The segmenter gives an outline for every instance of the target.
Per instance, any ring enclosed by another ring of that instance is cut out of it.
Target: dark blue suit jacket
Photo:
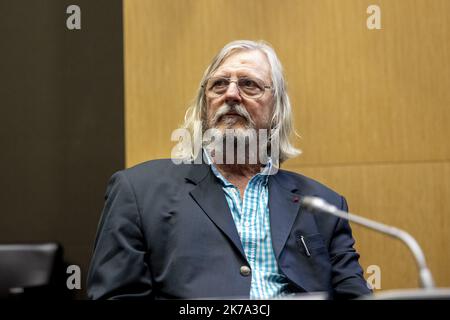
[[[249,266],[223,192],[217,179],[206,164],[188,164],[176,165],[170,160],[154,160],[114,174],[110,180],[106,194],[106,200],[95,243],[95,248],[88,276],[88,296],[93,299],[106,298],[166,298],[249,297],[251,276],[242,276],[239,269],[244,265]],[[294,292],[328,291],[336,298],[351,298],[370,293],[358,261],[359,255],[353,248],[354,241],[347,221],[323,214],[313,214],[300,208],[298,198],[307,195],[318,196],[346,211],[347,206],[344,198],[326,187],[304,176],[279,169],[277,174],[269,177],[269,204],[272,242],[279,269],[290,281],[290,289]],[[309,251],[308,256],[300,237],[303,236]]]

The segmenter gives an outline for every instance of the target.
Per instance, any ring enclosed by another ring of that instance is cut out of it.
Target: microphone
[[[388,235],[403,241],[412,253],[419,269],[419,274],[421,287],[428,290],[430,289],[434,289],[434,281],[432,275],[425,262],[425,257],[421,248],[415,239],[410,234],[403,230],[390,226],[341,210],[322,199],[317,197],[305,196],[300,199],[300,203],[302,207],[310,211],[315,211],[324,212],[340,218],[345,219],[368,228]]]

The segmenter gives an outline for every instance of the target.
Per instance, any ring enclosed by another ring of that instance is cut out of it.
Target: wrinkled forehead
[[[213,76],[223,76],[227,77],[240,76],[253,76],[269,82],[271,78],[270,71],[270,64],[265,54],[258,50],[240,50],[235,52],[234,52],[224,59],[217,69],[213,72]]]

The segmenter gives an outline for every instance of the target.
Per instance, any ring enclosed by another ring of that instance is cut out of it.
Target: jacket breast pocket
[[[327,253],[327,249],[325,243],[321,234],[317,233],[316,234],[304,235],[297,233],[296,238],[297,245],[300,251],[304,254],[309,257],[323,253]]]

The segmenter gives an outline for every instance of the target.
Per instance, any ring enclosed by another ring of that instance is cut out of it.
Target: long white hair
[[[291,136],[295,131],[293,127],[291,106],[289,97],[287,93],[282,66],[274,50],[268,43],[261,41],[238,40],[229,43],[223,47],[221,51],[214,57],[211,63],[207,68],[200,83],[197,95],[194,101],[187,110],[184,123],[180,129],[187,130],[194,141],[201,141],[204,127],[206,122],[206,109],[205,82],[231,54],[244,50],[258,50],[265,54],[270,64],[274,99],[274,108],[270,127],[272,132],[271,137],[276,134],[279,142],[279,159],[280,163],[288,159],[299,155],[301,151],[293,146],[290,140]],[[195,148],[191,141],[183,141],[187,137],[180,137],[180,149],[175,153],[177,158],[188,159],[195,159],[201,149]]]

